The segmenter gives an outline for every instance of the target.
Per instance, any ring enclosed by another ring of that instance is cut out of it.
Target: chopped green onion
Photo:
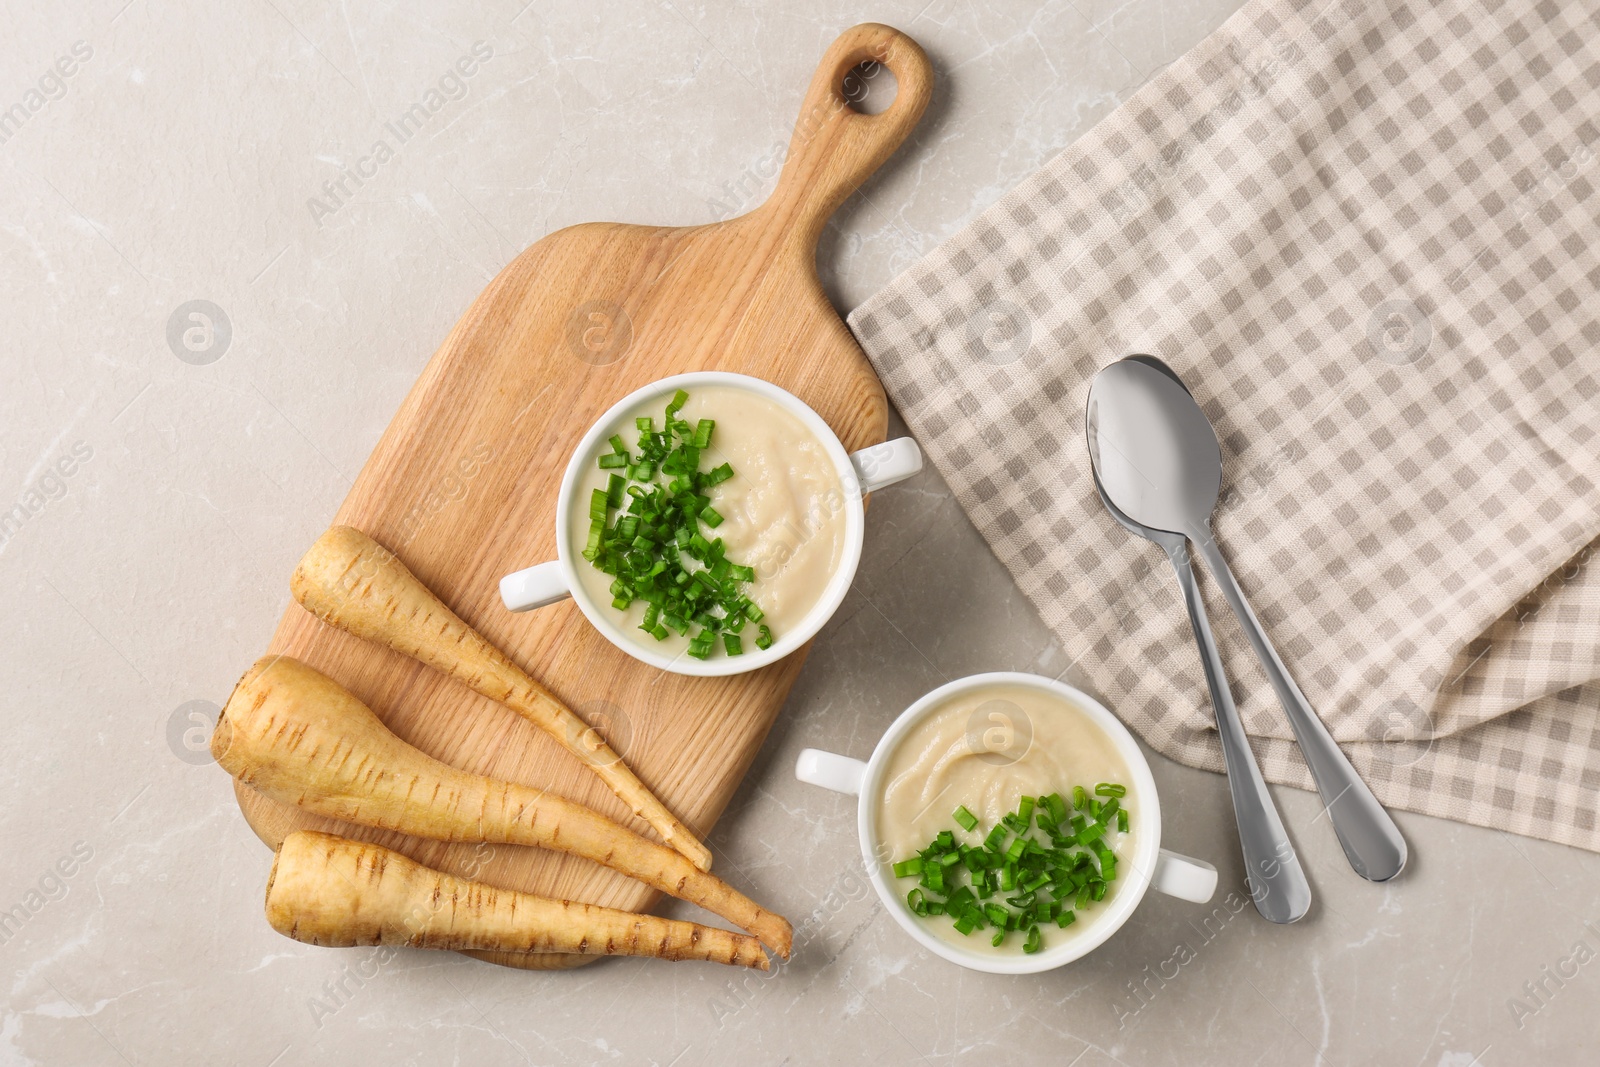
[[[1085,789],[1081,786],[1075,786],[1073,789],[1073,805],[1075,809],[1085,809],[1088,805],[1088,795]]]
[[[604,520],[591,523],[589,538],[581,555],[588,560],[594,560],[598,554],[604,528]]]
[[[702,519],[707,530],[715,530],[725,519],[712,505],[707,490],[735,476],[727,462],[701,472],[700,457],[714,437],[715,420],[701,419],[694,425],[678,416],[689,397],[685,390],[676,390],[668,402],[660,430],[648,415],[632,420],[638,436],[635,452],[619,433],[608,437],[609,452],[596,457],[597,467],[610,472],[604,489],[592,490],[589,502],[589,529],[581,555],[610,579],[612,605],[620,611],[641,600],[649,612],[638,628],[663,641],[673,632],[690,639],[686,650],[691,657],[708,659],[719,643],[728,656],[744,652],[740,634],[747,622],[760,624],[764,614],[743,589],[756,579],[755,568],[727,558],[723,541],[700,534]],[[769,627],[762,626],[755,644],[764,651],[775,642]]]
[[[957,842],[953,829],[941,830],[914,858],[892,865],[897,877],[918,877],[919,897],[908,897],[908,907],[919,917],[947,916],[963,934],[992,927],[991,943],[999,947],[1011,931],[1025,931],[1024,953],[1043,950],[1042,925],[1053,922],[1062,929],[1077,922],[1077,913],[1106,899],[1117,876],[1117,855],[1103,837],[1114,819],[1124,832],[1131,819],[1116,796],[1097,801],[1081,786],[1071,794],[1085,803],[1074,815],[1060,792],[1020,798],[1016,809],[1003,815],[976,846]],[[965,834],[980,831],[980,820],[964,805],[958,805],[951,817]],[[729,570],[713,569],[712,578],[726,580]],[[1098,811],[1099,819],[1085,817]]]
[[[1094,791],[1096,795],[1111,797],[1122,797],[1126,795],[1126,786],[1119,784],[1102,782],[1096,785]]]

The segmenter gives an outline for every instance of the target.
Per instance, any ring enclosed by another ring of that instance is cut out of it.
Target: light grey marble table
[[[98,0],[9,5],[0,58],[0,317],[7,335],[0,375],[0,489],[26,512],[4,530],[0,561],[9,618],[0,669],[7,728],[0,892],[0,1064],[146,1064],[1023,1063],[1509,1064],[1594,1062],[1600,969],[1600,856],[1402,813],[1414,860],[1395,885],[1364,885],[1346,866],[1312,794],[1278,790],[1320,896],[1312,916],[1291,929],[1152,897],[1120,937],[1080,963],[1033,979],[981,976],[940,963],[903,936],[863,882],[849,802],[792,781],[795,754],[813,744],[864,756],[896,712],[943,679],[992,668],[1076,675],[932,471],[876,500],[858,587],[821,638],[769,741],[715,836],[721,872],[802,927],[798,956],[769,977],[619,959],[560,976],[510,972],[448,954],[315,950],[278,937],[259,917],[269,856],[237,814],[225,777],[195,748],[205,717],[265,643],[287,601],[286,574],[330,516],[412,380],[472,296],[521,248],[561,225],[599,219],[675,224],[706,222],[763,196],[816,60],[837,31],[868,18],[895,24],[924,43],[939,71],[935,100],[913,142],[834,220],[819,255],[829,292],[847,309],[962,225],[1228,16],[1236,0],[718,4],[621,0],[349,5],[303,0],[215,4]],[[1166,800],[1167,844],[1216,862],[1227,894],[1243,882],[1224,779],[1151,757]],[[222,309],[229,329],[183,335],[194,300]],[[387,126],[419,102],[439,105],[403,140]],[[470,78],[448,75],[482,41]]]

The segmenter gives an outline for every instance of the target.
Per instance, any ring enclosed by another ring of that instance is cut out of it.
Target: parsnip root
[[[312,831],[296,831],[285,837],[269,877],[264,908],[272,928],[296,940],[315,945],[339,947],[389,945],[452,950],[484,950],[642,956],[673,960],[703,960],[767,970],[771,963],[755,938],[716,928],[585,904],[554,900],[457,878],[424,866],[388,848]]]
[[[436,597],[391,551],[353,527],[335,525],[325,532],[305,555],[291,578],[291,593],[300,604],[323,621],[363,638],[376,641],[452,676],[479,693],[514,710],[545,731],[598,774],[625,804],[700,870],[710,869],[711,853],[681,821],[665,807],[587,724]]]
[[[548,848],[592,860],[701,907],[750,932],[785,958],[792,949],[792,926],[780,916],[768,912],[712,874],[699,870],[682,855],[639,835],[584,806],[536,788],[466,772],[440,762],[398,738],[362,702],[332,679],[290,657],[263,657],[240,680],[222,712],[212,737],[212,751],[219,764],[242,782],[275,799],[332,818],[436,840],[504,843]]]

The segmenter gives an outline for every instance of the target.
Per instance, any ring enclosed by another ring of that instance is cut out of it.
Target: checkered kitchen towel
[[[1118,528],[1095,497],[1083,435],[1084,400],[1095,370],[1129,352],[1157,353],[1182,375],[1217,428],[1225,460],[1225,494],[1214,523],[1221,545],[1297,680],[1379,797],[1390,805],[1600,850],[1600,331],[1600,11],[1594,3],[1439,0],[1251,0],[1223,27],[954,238],[865,303],[849,319],[893,399],[971,517],[1067,649],[1126,720],[1160,751],[1191,765],[1222,769],[1201,669],[1171,571],[1157,548]],[[1240,705],[1267,778],[1310,789],[1310,779],[1272,692],[1220,596],[1202,579]]]

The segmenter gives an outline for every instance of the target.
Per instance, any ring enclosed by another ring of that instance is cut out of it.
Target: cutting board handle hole
[[[846,72],[839,88],[841,95],[851,110],[868,115],[880,114],[892,105],[897,95],[898,84],[894,74],[887,65],[873,59],[868,59]]]

